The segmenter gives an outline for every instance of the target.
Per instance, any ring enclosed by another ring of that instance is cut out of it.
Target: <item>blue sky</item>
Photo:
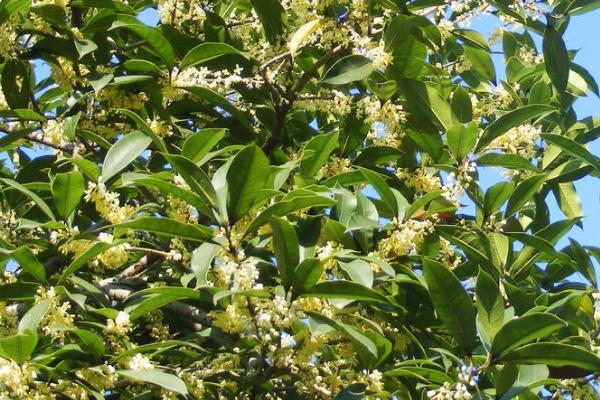
[[[574,61],[586,68],[595,79],[600,82],[600,30],[597,26],[600,20],[600,9],[585,15],[573,17],[563,38],[568,49],[579,50]],[[568,235],[584,245],[600,246],[600,185],[597,178],[587,177],[574,183],[580,196],[584,213],[583,230],[576,226]],[[575,104],[575,109],[579,119],[594,115],[600,116],[600,99],[595,95],[590,93],[587,97],[579,98]],[[486,17],[474,22],[471,28],[480,31],[485,35],[491,32],[498,22],[495,18]],[[487,187],[500,177],[497,173],[486,171],[480,174],[482,187]],[[550,206],[552,220],[564,219],[551,193],[547,199]],[[499,79],[504,77],[504,66],[501,55],[494,56]],[[600,156],[600,143],[591,143],[590,150],[595,154]],[[541,51],[541,37],[533,35],[538,47],[538,51]],[[568,245],[568,238],[566,237],[558,243],[559,248]]]

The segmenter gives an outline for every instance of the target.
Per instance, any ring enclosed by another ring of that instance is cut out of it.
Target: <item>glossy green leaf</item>
[[[126,135],[114,144],[108,151],[104,160],[101,174],[104,181],[107,181],[126,167],[145,151],[152,141],[153,140],[144,133],[140,131],[134,131]]]
[[[270,224],[271,224],[273,245],[278,270],[283,283],[286,285],[291,281],[294,271],[300,260],[299,247],[299,242],[297,234],[294,228],[286,219],[275,216],[272,216]]]
[[[344,299],[376,303],[389,303],[385,296],[374,290],[355,282],[343,280],[333,280],[331,281],[322,281],[317,283],[313,286],[303,295],[313,297],[319,297],[335,299]]]
[[[335,64],[330,67],[324,75],[321,81],[322,84],[338,86],[336,85],[345,85],[353,82],[362,80],[369,76],[373,70],[372,62],[366,57],[359,55],[348,55],[338,60]]]
[[[167,373],[157,369],[151,369],[149,370],[117,370],[116,373],[124,377],[137,381],[141,381],[157,385],[170,391],[184,395],[189,394],[185,383],[182,379],[175,375]]]
[[[576,346],[558,343],[533,343],[513,350],[506,353],[498,359],[499,362],[506,363],[529,364],[544,364],[550,366],[574,366],[593,373],[600,371],[600,360],[595,354]]]
[[[478,139],[479,129],[476,123],[473,122],[466,125],[459,123],[452,126],[451,128],[447,130],[446,135],[448,146],[451,152],[457,160],[461,161],[474,147]]]
[[[546,133],[541,135],[546,141],[559,147],[566,153],[580,160],[585,162],[594,167],[594,169],[600,173],[600,160],[582,145],[576,142],[572,139],[565,136]]]
[[[209,241],[212,237],[212,230],[206,226],[187,224],[170,218],[162,217],[141,217],[134,220],[116,225],[114,227],[126,228],[144,232],[151,232],[192,241]]]
[[[437,314],[444,326],[456,341],[461,352],[469,354],[474,347],[475,343],[476,326],[475,321],[475,309],[469,296],[456,276],[442,264],[434,260],[428,258],[424,258],[423,263],[423,275],[427,286],[428,292]]]
[[[32,331],[28,331],[24,334],[19,334],[0,338],[0,356],[11,359],[20,365],[24,364],[28,360],[29,360],[35,349],[38,341],[36,334]]]
[[[195,162],[202,160],[223,138],[226,133],[226,129],[214,128],[208,128],[202,130],[186,139],[182,148],[182,155]]]
[[[549,23],[546,27],[543,38],[543,47],[544,63],[548,74],[554,85],[560,92],[565,92],[569,78],[569,56],[564,42],[560,33],[556,31],[554,27]]]
[[[533,196],[545,184],[546,175],[542,174],[538,174],[529,177],[519,184],[509,198],[505,213],[505,217],[508,217],[519,211]]]
[[[237,63],[247,63],[248,60],[244,54],[235,48],[225,43],[215,43],[207,42],[199,45],[190,50],[183,58],[180,64],[180,70],[184,70],[184,69],[205,63],[209,61],[223,57],[228,55],[233,56],[230,62],[234,65]]]
[[[261,149],[254,145],[250,145],[241,150],[233,159],[226,176],[227,185],[227,210],[229,218],[233,221],[237,221],[244,216],[254,207],[259,199],[259,190],[264,186],[269,167],[269,161]]]
[[[549,313],[531,313],[509,321],[497,332],[492,344],[492,353],[497,356],[535,340],[544,338],[550,335],[559,329],[566,327],[566,323],[559,318]]]
[[[60,215],[64,217],[68,217],[78,205],[82,198],[85,190],[84,179],[81,173],[77,171],[72,171],[67,173],[60,173],[56,175],[52,181],[51,189],[57,209]]]

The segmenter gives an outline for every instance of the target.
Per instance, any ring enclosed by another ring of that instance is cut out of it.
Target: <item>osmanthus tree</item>
[[[573,181],[600,172],[600,160],[585,147],[600,135],[600,119],[578,117],[572,107],[578,97],[599,92],[595,81],[566,48],[562,38],[571,17],[600,6],[596,0],[444,0],[160,0],[4,0],[0,2],[1,87],[0,260],[3,270],[0,292],[0,399],[467,399],[598,398],[593,385],[600,373],[598,291],[593,259],[600,257],[600,249],[565,239],[584,216]],[[499,26],[489,39],[468,27],[470,20],[486,15]],[[498,79],[492,53],[504,55],[505,80]],[[482,168],[500,170],[500,180],[478,179]]]

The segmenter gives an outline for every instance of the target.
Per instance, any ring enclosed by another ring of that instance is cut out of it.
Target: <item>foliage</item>
[[[598,0],[460,0],[449,2],[438,0],[158,0],[4,0],[0,2],[1,99],[0,262],[4,270],[0,294],[0,397],[8,399],[360,399],[465,399],[598,398],[590,382],[600,375],[598,292],[593,260],[600,257],[600,249],[564,239],[584,218],[573,181],[600,173],[600,160],[586,148],[600,133],[598,118],[579,119],[572,107],[577,98],[599,91],[596,83],[561,39],[571,17],[598,7]],[[489,39],[469,27],[470,19],[485,15],[499,24]],[[551,193],[565,217],[549,211]],[[498,182],[489,181],[491,167],[504,174]],[[503,56],[505,75],[497,72],[497,52]]]

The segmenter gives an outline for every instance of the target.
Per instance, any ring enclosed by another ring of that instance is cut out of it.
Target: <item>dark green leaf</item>
[[[471,299],[458,279],[449,269],[442,264],[434,260],[428,258],[424,258],[423,263],[423,273],[430,297],[435,308],[437,314],[444,326],[454,338],[457,342],[461,351],[469,354],[475,345],[476,327],[476,313]]]
[[[371,62],[368,58],[360,55],[349,55],[340,59],[325,73],[321,83],[328,85],[344,85],[353,82],[362,80],[369,76],[373,70]]]
[[[81,173],[77,171],[73,171],[66,173],[60,173],[56,175],[52,181],[51,189],[58,212],[63,217],[67,218],[77,206],[82,198],[85,190],[84,179]]]
[[[122,223],[114,226],[117,227],[133,229],[137,231],[147,232],[151,232],[172,237],[177,237],[188,240],[195,241],[209,241],[212,237],[212,230],[206,226],[187,224],[170,218],[160,217],[141,217],[131,221]]]
[[[128,134],[111,146],[106,155],[102,169],[102,177],[104,181],[107,181],[118,173],[127,166],[146,150],[152,141],[152,139],[143,132],[139,131],[135,131]]]
[[[132,379],[137,381],[141,381],[157,385],[171,391],[185,395],[188,394],[187,387],[183,380],[176,376],[156,369],[152,369],[150,370],[118,370],[116,373],[127,378]]]
[[[549,313],[531,313],[509,321],[497,332],[492,344],[492,353],[497,356],[535,340],[544,338],[550,335],[559,329],[566,327],[566,323],[559,318]]]
[[[289,285],[294,274],[294,271],[300,260],[299,247],[299,242],[298,237],[294,228],[286,219],[275,216],[271,217],[271,223],[273,247],[277,262],[277,266],[282,281],[285,286]]]

